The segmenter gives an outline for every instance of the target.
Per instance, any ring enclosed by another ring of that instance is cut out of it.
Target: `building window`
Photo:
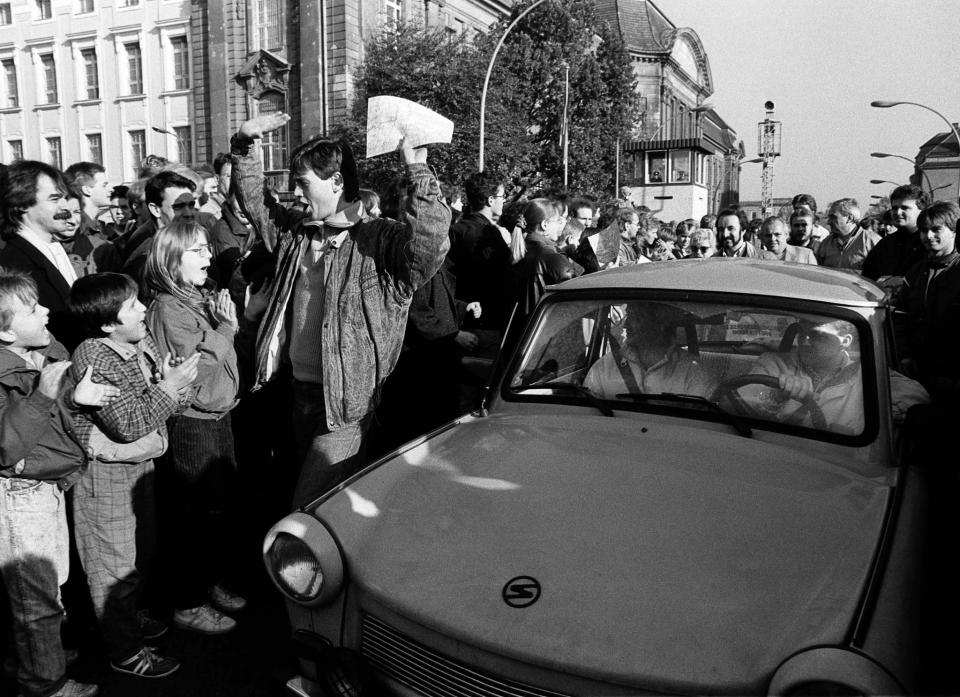
[[[11,161],[23,160],[23,147],[22,140],[10,140],[8,143],[10,151]]]
[[[174,88],[179,90],[182,89],[189,89],[190,85],[190,75],[189,62],[188,41],[186,36],[177,36],[170,39],[172,51],[173,63]]]
[[[87,142],[87,147],[90,161],[94,162],[103,165],[102,137],[101,134],[89,134],[86,136]]]
[[[61,140],[60,137],[52,137],[46,139],[48,152],[48,163],[59,169],[63,169],[62,160]]]
[[[52,0],[36,0],[38,18],[41,20],[47,20],[52,18],[52,8],[51,4]]]
[[[691,181],[691,170],[690,151],[678,151],[670,153],[671,169],[670,183],[687,183]]]
[[[45,101],[46,104],[54,104],[58,103],[58,91],[55,60],[53,54],[42,54],[40,58],[43,76],[43,86]]]
[[[283,29],[284,25],[283,8],[283,0],[256,0],[258,48],[269,50],[281,49],[284,44]]]
[[[146,157],[146,136],[145,131],[141,130],[129,131],[130,149],[134,173],[138,171],[140,164]]]
[[[86,92],[86,99],[91,100],[99,99],[99,80],[96,50],[92,48],[81,49],[81,55]]]
[[[186,164],[192,162],[192,153],[191,130],[190,126],[179,126],[172,129],[177,141],[178,149],[178,161]]]
[[[11,3],[7,2],[5,3],[0,3],[0,25],[8,25],[12,24],[12,20]]]
[[[16,66],[13,59],[2,59],[2,70],[4,83],[3,90],[4,101],[3,106],[7,108],[14,108],[19,107],[19,96]]]
[[[143,75],[141,50],[139,42],[124,43],[124,47],[127,59],[127,81],[129,86],[129,90],[128,94],[135,95],[143,94]]]
[[[284,127],[263,135],[261,145],[264,171],[276,171],[283,170],[285,166],[287,151],[288,127]],[[258,114],[266,114],[284,111],[285,107],[283,96],[278,93],[267,93],[257,103]]]
[[[384,6],[385,20],[388,25],[393,25],[398,24],[403,21],[403,0],[384,0]]]
[[[139,0],[123,0],[122,5],[125,7],[134,7],[139,6],[140,3]]]
[[[79,0],[78,13],[82,14],[85,13],[90,13],[94,12],[94,0]]]
[[[666,183],[666,152],[653,152],[648,154],[648,168],[647,179],[648,183]]]

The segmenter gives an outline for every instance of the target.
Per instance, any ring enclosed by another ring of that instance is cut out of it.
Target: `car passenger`
[[[669,393],[705,396],[711,395],[716,385],[704,367],[689,353],[683,350],[676,340],[676,330],[680,323],[681,312],[674,307],[658,303],[636,303],[628,305],[625,320],[626,340],[621,349],[614,343],[612,350],[605,354],[590,369],[582,385],[601,397],[614,398],[621,393],[643,393],[648,394]]]

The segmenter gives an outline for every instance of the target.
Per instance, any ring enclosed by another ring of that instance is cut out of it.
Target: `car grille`
[[[385,676],[415,691],[431,697],[462,697],[466,695],[481,697],[567,697],[559,693],[491,677],[443,656],[412,641],[381,621],[366,614],[363,619],[360,650],[362,655]]]

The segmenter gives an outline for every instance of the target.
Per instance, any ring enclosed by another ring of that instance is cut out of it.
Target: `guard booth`
[[[681,220],[691,218],[698,220],[707,213],[714,213],[738,201],[738,168],[740,152],[735,133],[711,111],[699,120],[702,126],[690,130],[692,137],[658,140],[651,139],[626,142],[624,149],[625,170],[622,183],[629,188],[631,203],[648,207],[655,216],[665,221]]]

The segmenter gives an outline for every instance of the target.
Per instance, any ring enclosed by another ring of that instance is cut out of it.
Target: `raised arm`
[[[235,192],[238,204],[256,232],[270,251],[274,249],[279,235],[290,230],[304,217],[302,213],[289,209],[278,200],[266,184],[261,161],[253,150],[256,140],[261,139],[263,135],[283,127],[290,121],[289,115],[279,112],[255,117],[244,122],[238,132],[231,140],[232,171],[231,178],[231,190]]]
[[[400,221],[390,230],[377,230],[374,243],[378,245],[383,268],[391,275],[403,293],[410,295],[427,283],[440,267],[449,249],[450,210],[442,200],[438,182],[431,168],[426,164],[427,148],[412,149],[401,140],[400,148],[406,168],[407,186],[404,207],[400,214]]]

